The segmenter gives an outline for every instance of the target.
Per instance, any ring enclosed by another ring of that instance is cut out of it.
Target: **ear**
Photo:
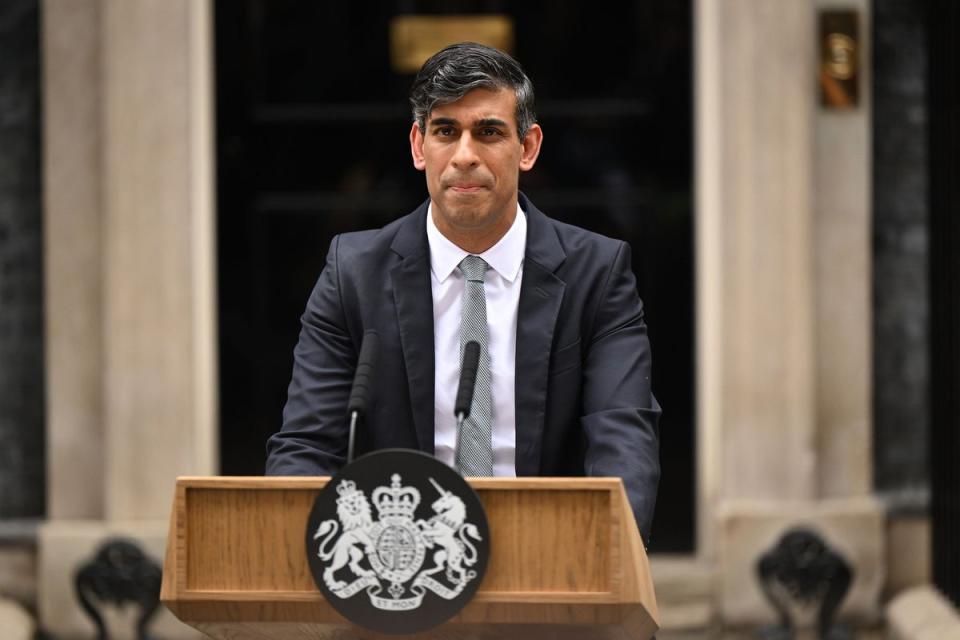
[[[414,122],[409,135],[410,141],[411,153],[414,167],[422,172],[425,168],[425,161],[423,151],[424,138],[417,122]]]
[[[539,154],[543,139],[543,133],[541,128],[537,123],[530,127],[522,141],[522,153],[519,167],[521,171],[528,171],[533,168]]]

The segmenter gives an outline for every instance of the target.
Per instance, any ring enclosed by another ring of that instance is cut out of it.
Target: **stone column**
[[[52,520],[104,517],[103,338],[101,264],[102,234],[99,3],[95,0],[43,3],[44,117],[44,208],[46,296],[47,444],[48,515]]]
[[[859,60],[860,104],[855,109],[833,110],[816,107],[813,119],[813,252],[815,291],[814,304],[818,470],[817,493],[820,497],[866,496],[873,492],[872,443],[872,223],[871,200],[872,147],[871,137],[872,99],[871,4],[865,0],[839,3],[835,0],[816,0],[815,9],[857,9],[860,16]]]
[[[755,562],[790,527],[810,526],[854,566],[855,579],[843,612],[867,621],[875,617],[883,574],[882,510],[870,496],[870,342],[869,93],[866,75],[861,73],[860,107],[842,114],[825,112],[819,105],[817,82],[818,46],[816,11],[828,2],[793,0],[771,3],[760,0],[700,0],[696,3],[698,334],[699,391],[700,553],[718,569],[717,594],[722,618],[729,625],[774,622],[773,610],[766,604],[755,576]],[[845,3],[859,9],[861,44],[869,41],[868,2]],[[864,64],[871,58],[861,49]]]
[[[45,198],[48,384],[49,520],[40,533],[40,615],[44,629],[59,637],[89,635],[94,630],[74,599],[72,581],[76,567],[91,557],[99,543],[111,536],[133,537],[160,563],[176,476],[216,473],[216,420],[212,83],[212,28],[210,3],[203,0],[45,0],[43,7],[45,118]],[[192,635],[168,615],[153,627],[166,638]]]

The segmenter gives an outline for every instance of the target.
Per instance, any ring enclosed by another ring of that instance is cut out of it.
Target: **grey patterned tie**
[[[481,258],[474,255],[467,255],[458,266],[466,279],[461,318],[460,346],[461,362],[465,345],[473,339],[480,345],[480,357],[473,400],[469,417],[462,424],[458,435],[457,456],[457,467],[464,476],[491,476],[493,472],[492,453],[492,410],[491,377],[485,293],[484,288],[484,275],[489,265]]]

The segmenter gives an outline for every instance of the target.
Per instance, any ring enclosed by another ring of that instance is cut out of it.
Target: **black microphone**
[[[358,419],[366,415],[368,399],[378,352],[379,335],[375,330],[368,330],[364,334],[347,408],[350,418],[347,463],[352,462],[354,455],[355,432]]]
[[[458,430],[463,421],[470,415],[480,356],[480,346],[477,341],[470,340],[465,346],[464,350],[459,383],[455,404],[454,411],[458,424]]]

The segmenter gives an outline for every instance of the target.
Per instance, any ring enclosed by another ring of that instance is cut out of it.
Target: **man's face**
[[[426,172],[427,187],[433,204],[434,220],[439,230],[452,241],[469,251],[480,252],[493,245],[509,228],[515,218],[519,172],[533,168],[543,136],[538,125],[533,125],[523,140],[518,137],[515,94],[510,90],[475,89],[453,103],[438,106],[428,115],[424,133],[415,122],[410,133],[411,149],[415,167]]]

